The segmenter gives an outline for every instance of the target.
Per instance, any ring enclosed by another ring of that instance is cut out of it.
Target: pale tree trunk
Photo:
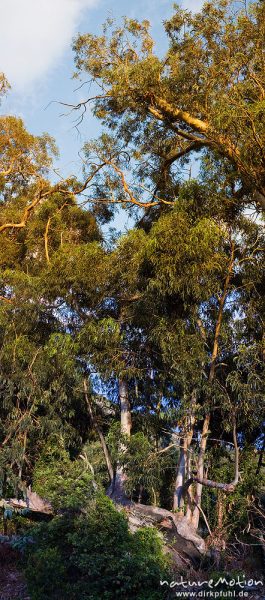
[[[211,358],[211,362],[209,376],[208,380],[209,386],[212,386],[215,376],[216,365],[219,349],[219,341],[224,309],[225,303],[229,292],[231,279],[233,272],[235,246],[233,240],[231,243],[231,253],[230,260],[222,294],[219,300],[219,307],[214,336],[214,340]],[[204,477],[204,466],[207,443],[209,433],[210,419],[210,412],[205,415],[203,424],[200,445],[197,467],[197,478],[202,481]],[[197,481],[194,499],[195,506],[192,514],[191,521],[194,527],[198,529],[199,522],[203,484]]]
[[[129,397],[128,384],[126,379],[120,377],[119,382],[119,390],[120,412],[121,434],[129,438],[131,433],[132,420],[131,419],[131,411]],[[112,488],[111,496],[115,501],[123,504],[127,502],[125,490],[126,474],[124,473],[124,469],[122,465],[118,463],[116,470],[114,484]],[[121,443],[120,451],[125,453],[126,449],[126,445]]]
[[[188,491],[187,500],[187,504],[186,511],[185,515],[188,522],[191,523],[192,519],[193,510],[194,502],[194,491],[192,486],[191,486]],[[187,475],[188,481],[191,476],[191,470],[189,469],[188,473],[187,471]]]
[[[183,435],[180,441],[180,453],[176,479],[175,486],[174,498],[173,503],[173,510],[178,510],[179,514],[184,514],[184,505],[183,488],[186,479],[190,476],[189,472],[190,456],[189,457],[190,450],[190,446],[192,441],[194,424],[195,422],[195,415],[194,413],[196,401],[196,391],[194,390],[191,397],[190,414],[186,417],[184,427]]]
[[[128,385],[127,381],[124,379],[119,379],[119,398],[120,402],[121,420],[121,433],[126,436],[130,437],[131,431],[132,422],[131,417],[131,411],[129,398]]]
[[[206,448],[207,444],[208,434],[210,420],[210,416],[211,415],[207,414],[204,420],[201,438],[200,447],[197,466],[197,476],[199,479],[203,479],[204,473],[204,461]],[[191,521],[193,525],[196,529],[198,528],[200,513],[202,490],[203,487],[201,483],[197,482],[196,484],[196,488],[195,492],[194,499],[195,506],[191,517]]]
[[[183,437],[180,441],[180,454],[176,480],[175,484],[175,488],[173,506],[173,510],[178,510],[183,515],[184,511],[183,484],[184,486],[186,471],[187,449],[187,439]]]
[[[128,439],[130,437],[132,424],[131,415],[131,410],[129,396],[128,382],[126,377],[119,377],[118,385],[118,389],[120,408],[120,429],[121,435]],[[126,474],[122,465],[118,462],[116,470],[114,481],[110,495],[116,502],[124,504],[128,502],[125,491]],[[124,322],[126,315],[126,306],[124,303],[121,307],[119,321],[121,335],[124,329]],[[120,453],[126,453],[126,443],[122,443],[120,446]],[[125,354],[123,357],[125,366],[127,361]]]

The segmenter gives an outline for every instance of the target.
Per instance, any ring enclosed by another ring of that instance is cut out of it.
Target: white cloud
[[[1,17],[0,22],[0,71],[3,71],[16,91],[22,91],[43,77],[54,65],[58,64],[65,50],[70,45],[72,37],[78,27],[83,9],[92,7],[98,0],[0,0]]]

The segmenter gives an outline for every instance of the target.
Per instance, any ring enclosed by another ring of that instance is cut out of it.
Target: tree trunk
[[[185,481],[186,470],[187,452],[187,438],[181,438],[180,443],[180,455],[175,485],[175,489],[173,505],[173,510],[179,510],[180,514],[184,514],[183,486]]]
[[[258,475],[261,470],[261,469],[263,465],[263,457],[265,449],[265,433],[264,435],[263,444],[261,449],[260,452],[259,456],[258,463],[256,470],[256,475]]]
[[[121,420],[121,433],[129,437],[130,437],[132,423],[131,418],[131,413],[129,397],[128,386],[126,379],[119,379],[119,398],[120,402]]]
[[[209,526],[201,507],[201,495],[199,497],[197,496],[198,492],[201,494],[202,488],[204,486],[214,489],[216,489],[226,493],[234,492],[235,488],[238,483],[239,479],[239,450],[237,441],[236,420],[235,413],[233,416],[233,430],[234,450],[235,454],[234,461],[234,479],[230,483],[226,483],[209,480],[203,477],[198,477],[199,467],[198,468],[196,476],[191,476],[189,480],[186,481],[184,488],[184,494],[187,494],[189,488],[194,481],[197,481],[196,495],[194,499],[195,507],[194,511],[192,513],[191,523],[196,528],[198,527],[199,517],[200,512],[204,517],[206,524],[209,530]],[[204,422],[205,432],[207,425],[207,418]],[[201,451],[203,448],[205,444],[201,443]],[[222,519],[221,518],[218,512],[218,519]],[[200,454],[199,459],[200,461]],[[202,466],[203,468],[203,461]]]
[[[212,351],[210,368],[208,382],[211,387],[215,377],[216,365],[219,349],[219,340],[223,316],[224,307],[229,291],[231,279],[233,273],[234,263],[235,246],[233,241],[231,241],[231,254],[222,294],[219,300],[219,306],[217,319],[215,327],[214,339]],[[210,412],[205,415],[203,425],[198,459],[197,476],[198,480],[196,484],[196,488],[194,500],[195,502],[195,507],[193,512],[191,521],[195,528],[198,528],[199,521],[201,502],[203,484],[201,482],[204,477],[204,463],[208,437],[210,422]]]
[[[217,501],[217,526],[220,531],[223,527],[224,506],[223,503],[223,493],[220,489],[218,492]]]
[[[204,473],[204,461],[206,448],[207,444],[208,434],[210,419],[210,414],[207,414],[204,420],[201,438],[199,454],[198,460],[197,475],[198,479],[203,479]],[[199,524],[200,510],[201,505],[202,489],[203,485],[197,481],[196,485],[195,498],[194,496],[195,506],[192,516],[191,521],[194,527],[197,529]]]
[[[192,441],[195,419],[195,415],[194,413],[196,401],[196,392],[197,391],[193,390],[191,398],[190,413],[185,420],[184,430],[184,434],[180,441],[180,454],[175,485],[175,489],[173,505],[173,510],[178,510],[180,514],[184,514],[184,506],[183,487],[186,479],[190,477],[189,469],[190,459],[189,455],[190,447]]]
[[[121,434],[130,437],[131,431],[132,422],[128,388],[128,384],[126,380],[120,377],[119,382],[119,390],[120,410],[120,414]],[[126,496],[125,490],[126,474],[124,473],[124,469],[121,464],[117,464],[116,472],[114,480],[114,484],[110,493],[112,499],[121,504],[127,504],[128,500]],[[126,445],[121,443],[120,451],[125,453],[126,449]]]

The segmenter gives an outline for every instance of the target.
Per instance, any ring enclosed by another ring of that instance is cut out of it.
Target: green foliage
[[[222,243],[226,237],[226,231],[213,220],[203,217],[192,223],[192,218],[187,212],[181,211],[177,205],[176,208],[160,218],[154,225],[150,233],[150,237],[147,251],[155,274],[150,283],[157,293],[179,294],[183,300],[194,298],[194,301],[203,301],[215,292],[219,277],[225,266],[226,258]]]
[[[241,7],[228,0],[216,0],[204,4],[199,12],[193,13],[175,5],[172,17],[164,24],[168,39],[168,49],[164,57],[156,56],[149,28],[149,23],[125,18],[120,27],[111,19],[107,20],[101,35],[82,34],[74,42],[77,75],[85,73],[105,90],[103,94],[97,94],[93,112],[116,138],[116,153],[107,146],[105,156],[119,162],[126,147],[136,159],[132,175],[135,190],[139,191],[138,199],[142,199],[144,189],[146,196],[154,201],[153,189],[161,202],[174,202],[183,166],[196,154],[206,151],[212,165],[219,161],[214,176],[223,192],[219,202],[226,214],[233,218],[235,206],[242,208],[242,199],[250,201],[252,197],[264,207],[264,161],[262,155],[264,140],[264,69],[262,54],[264,47],[264,3],[257,1]],[[235,194],[235,182],[241,184],[242,194]],[[102,160],[104,154],[100,146],[99,153]]]
[[[84,505],[93,494],[94,489],[92,483],[92,478],[91,471],[87,472],[87,467],[80,459],[71,461],[69,455],[64,448],[60,439],[55,439],[54,442],[45,447],[40,457],[37,461],[34,471],[33,480],[34,490],[42,497],[50,501],[52,506],[55,511],[62,509],[71,509],[78,510]]]
[[[176,6],[171,19],[164,24],[169,44],[165,57],[156,56],[149,23],[126,18],[120,27],[109,18],[101,35],[82,34],[74,42],[77,71],[87,73],[92,86],[99,83],[92,110],[104,127],[99,140],[88,140],[83,149],[86,201],[80,204],[73,194],[83,185],[73,177],[52,187],[47,178],[56,148],[47,133],[39,138],[28,133],[21,119],[12,116],[0,117],[0,270],[0,490],[2,498],[24,495],[28,485],[51,502],[57,517],[34,531],[27,572],[33,600],[127,598],[155,600],[162,596],[157,583],[166,566],[160,538],[150,528],[131,535],[124,514],[116,511],[108,499],[94,494],[109,484],[106,456],[123,472],[126,492],[132,497],[172,508],[173,484],[182,445],[190,435],[190,472],[198,470],[203,417],[210,414],[210,428],[205,456],[204,475],[222,483],[234,479],[233,420],[236,424],[241,473],[235,492],[225,496],[211,488],[203,491],[202,506],[212,529],[217,529],[220,501],[227,512],[223,524],[232,535],[260,527],[259,504],[264,488],[262,454],[264,379],[264,233],[261,220],[244,208],[265,204],[264,135],[264,1],[240,7],[227,0],[207,2],[196,15]],[[122,235],[103,235],[99,225],[114,216],[116,203],[133,214],[135,225]],[[200,159],[200,177],[185,181],[189,161],[196,156]],[[132,436],[122,434],[120,412],[132,418]],[[7,80],[0,75],[0,93],[7,90]],[[128,392],[128,399],[120,393],[120,381]],[[84,208],[91,199],[93,209]]]
[[[67,588],[65,584],[66,570],[59,552],[56,548],[48,547],[45,549],[37,550],[34,554],[30,568],[30,575],[28,575],[30,592],[32,600],[43,600],[48,597],[56,600],[60,600],[62,596],[66,598]]]
[[[154,504],[158,503],[159,498],[165,475],[166,469],[169,466],[173,467],[174,461],[165,454],[161,455],[155,451],[154,445],[143,432],[138,432],[130,437],[127,443],[126,452],[120,456],[120,462],[124,464],[124,468],[127,476],[125,483],[126,490],[129,496],[132,496],[135,492],[139,492],[141,489],[148,493],[148,496]]]
[[[160,578],[166,575],[168,567],[167,561],[162,551],[162,542],[153,529],[141,529],[134,536],[129,532],[126,517],[115,509],[111,501],[105,497],[99,496],[96,501],[90,502],[82,515],[71,518],[66,515],[57,517],[47,525],[42,525],[32,531],[33,543],[29,551],[26,573],[32,600],[55,600],[63,597],[67,600],[95,600],[121,598],[128,599],[132,597],[138,600],[158,600],[164,597],[159,584]]]
[[[223,512],[222,527],[224,527],[225,535],[228,541],[233,541],[235,534],[241,539],[247,539],[249,544],[254,541],[252,537],[247,535],[252,527],[258,528],[258,523],[259,505],[262,513],[262,508],[260,502],[263,492],[265,484],[265,474],[264,469],[258,473],[253,470],[253,460],[255,456],[251,447],[246,447],[240,454],[240,480],[233,494],[228,494],[215,490],[206,489],[204,493],[203,507],[213,529],[218,526],[217,517],[217,505],[220,500],[223,507]],[[233,477],[233,453],[224,445],[223,447],[210,452],[208,457],[209,465],[209,478],[219,481],[231,481]]]

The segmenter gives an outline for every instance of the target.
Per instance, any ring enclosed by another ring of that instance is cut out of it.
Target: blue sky
[[[22,117],[28,129],[35,134],[41,134],[44,130],[54,136],[60,152],[59,169],[63,176],[79,173],[81,167],[78,152],[84,141],[97,136],[99,132],[99,125],[88,112],[79,137],[73,126],[73,117],[60,117],[62,107],[51,101],[55,100],[73,103],[85,97],[85,89],[74,92],[78,84],[72,78],[74,67],[71,43],[74,36],[79,32],[99,33],[101,25],[108,16],[118,18],[125,15],[134,18],[150,20],[159,53],[166,47],[166,40],[161,22],[172,14],[173,4],[170,0],[136,0],[132,3],[126,0],[0,0],[1,11],[0,30],[0,55],[1,59],[0,70],[4,72],[13,87],[2,105],[1,112],[5,114],[15,114]],[[200,0],[183,0],[183,6],[192,10],[198,9],[201,5]]]

